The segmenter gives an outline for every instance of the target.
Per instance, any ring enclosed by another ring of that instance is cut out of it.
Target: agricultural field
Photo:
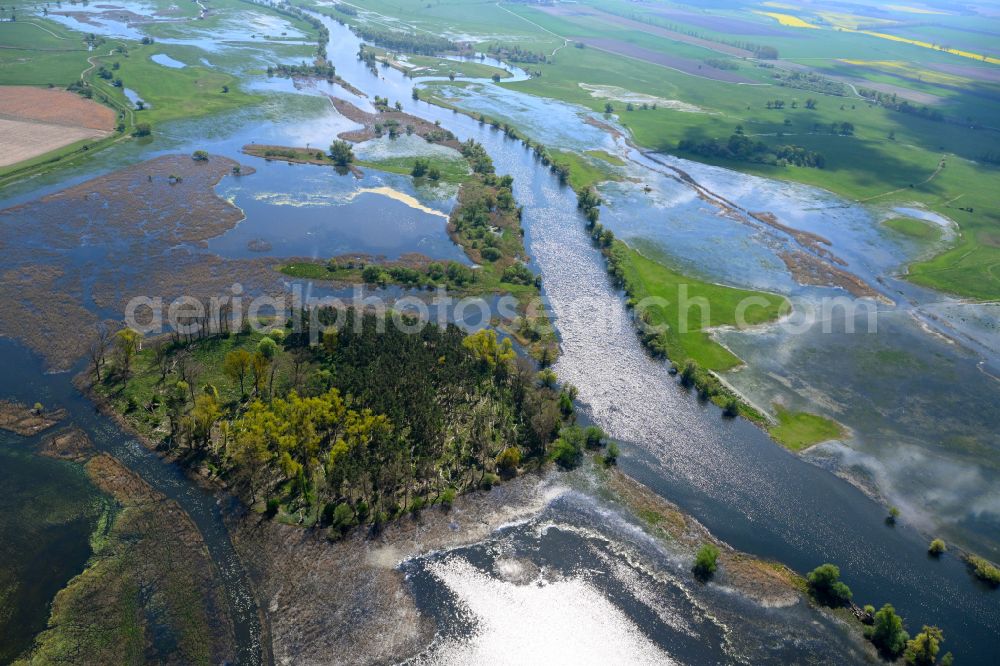
[[[269,63],[305,59],[316,53],[316,30],[301,18],[238,0],[218,0],[201,15],[198,5],[157,0],[139,5],[125,1],[124,7],[79,5],[43,7],[30,3],[15,3],[4,10],[16,12],[17,21],[0,21],[0,95],[5,99],[35,99],[43,88],[63,95],[66,113],[92,116],[98,106],[104,119],[99,127],[62,120],[50,127],[20,125],[18,115],[1,110],[5,153],[0,163],[0,177],[21,176],[56,162],[68,162],[84,158],[90,152],[131,136],[139,126],[155,128],[159,123],[225,112],[261,103],[263,96],[246,92],[241,77],[246,72],[262,74]],[[208,30],[220,30],[227,38],[222,49]],[[27,86],[36,87],[39,92],[25,93]],[[26,121],[41,122],[27,115]]]
[[[962,226],[958,249],[912,267],[913,280],[944,291],[986,299],[1000,296],[1000,279],[990,267],[1000,262],[1000,253],[989,232],[1000,220],[986,193],[998,173],[991,156],[1000,152],[1000,136],[987,126],[1000,112],[1000,95],[993,78],[1000,69],[990,63],[833,26],[812,14],[801,14],[816,30],[790,26],[750,10],[777,12],[775,8],[747,5],[748,11],[693,12],[662,3],[639,6],[613,1],[583,4],[570,9],[513,4],[505,8],[523,18],[517,34],[518,44],[532,39],[522,33],[534,27],[537,41],[556,35],[565,44],[543,63],[532,66],[541,76],[504,85],[520,91],[571,102],[602,113],[610,99],[593,91],[619,90],[618,97],[645,95],[675,104],[658,104],[657,110],[624,110],[625,103],[612,101],[613,115],[641,146],[673,153],[681,140],[726,139],[739,126],[751,137],[769,143],[792,143],[825,156],[825,169],[790,166],[779,167],[698,157],[706,161],[766,176],[814,184],[856,200],[888,203],[897,198],[919,201],[957,221]],[[411,8],[395,15],[410,17],[424,29],[441,29],[441,19],[413,3],[400,3]],[[778,58],[724,58],[717,48],[743,48],[774,47]],[[878,103],[857,93],[867,87],[887,96]],[[874,22],[884,26],[888,18],[872,8]],[[853,129],[848,133],[829,129],[846,123]],[[892,105],[909,98],[910,107],[899,110]],[[978,279],[969,280],[970,267],[979,267]],[[697,45],[696,39],[719,45],[715,48]],[[685,38],[669,39],[670,31],[683,34]],[[732,21],[732,33],[719,32]]]
[[[0,168],[42,155],[51,151],[89,140],[104,138],[110,134],[116,123],[116,114],[112,109],[64,90],[36,88],[27,86],[0,87],[0,143],[5,147],[0,159]]]

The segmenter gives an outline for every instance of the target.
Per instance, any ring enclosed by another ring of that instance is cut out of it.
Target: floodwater
[[[722,419],[719,409],[700,402],[642,350],[621,295],[606,279],[602,257],[589,244],[571,189],[561,186],[524,146],[467,117],[409,99],[415,81],[386,68],[374,75],[355,59],[359,41],[343,27],[326,20],[332,35],[328,50],[340,76],[369,93],[401,100],[409,111],[486,145],[500,172],[513,174],[533,265],[540,270],[564,351],[555,371],[579,389],[583,412],[623,442],[622,467],[738,549],[779,560],[802,573],[825,561],[836,562],[859,603],[893,603],[914,631],[925,623],[942,626],[950,648],[964,664],[1000,661],[997,593],[975,583],[956,556],[927,559],[925,534],[914,529],[948,519],[954,532],[990,553],[1000,539],[991,492],[994,473],[981,460],[995,455],[996,390],[976,355],[933,335],[940,328],[968,331],[967,338],[984,340],[992,316],[987,308],[959,326],[964,311],[954,303],[936,307],[931,295],[891,277],[917,248],[870,222],[881,212],[852,209],[826,193],[683,163],[689,174],[748,209],[773,211],[783,224],[821,233],[858,274],[892,293],[896,306],[879,306],[891,335],[836,337],[809,330],[795,339],[778,330],[723,334],[722,339],[752,365],[726,378],[758,402],[785,401],[829,413],[852,428],[852,439],[802,458],[787,453],[747,421]],[[540,609],[567,606],[571,623],[552,618],[551,631],[592,627],[595,615],[608,619],[621,651],[641,660],[726,661],[750,654],[752,660],[808,661],[811,649],[772,631],[774,655],[734,648],[773,612],[709,586],[704,590],[733,621],[726,639],[717,623],[696,613],[683,586],[669,580],[687,565],[669,562],[651,545],[637,545],[640,533],[609,526],[585,500],[573,505],[564,499],[531,523],[503,530],[481,545],[402,563],[419,604],[439,621],[439,639],[423,657],[448,664],[504,644],[511,626],[522,627],[543,649]],[[171,124],[159,130],[151,153],[132,142],[103,151],[84,166],[8,189],[7,205],[163,152],[202,150],[227,155],[259,169],[257,175],[222,181],[217,190],[248,212],[237,229],[209,242],[208,250],[239,257],[253,238],[267,238],[275,256],[293,249],[318,258],[374,239],[340,225],[335,214],[395,204],[401,240],[387,255],[438,241],[443,218],[364,189],[389,186],[435,211],[448,211],[448,200],[389,176],[370,172],[360,181],[327,168],[268,163],[238,153],[245,143],[326,146],[335,134],[353,125],[333,111],[321,94],[344,91],[324,83],[299,90],[289,79],[260,79],[253,86],[272,95],[263,109]],[[529,136],[548,145],[582,149],[600,148],[631,157],[650,193],[628,183],[607,185],[602,218],[616,233],[683,264],[701,277],[785,293],[809,303],[832,291],[795,285],[773,253],[788,239],[718,214],[605,132],[583,121],[583,110],[485,84],[454,89],[467,108],[524,125]],[[89,410],[60,377],[44,376],[17,346],[3,344],[0,353],[8,367],[0,392],[34,402],[37,392],[55,393],[94,434],[93,439],[181,497],[198,522],[216,559],[232,568],[230,596],[246,593],[216,506],[203,493]],[[859,466],[905,510],[899,526],[884,525],[884,507],[829,470]],[[650,567],[625,566],[610,554],[635,546]],[[251,652],[257,626],[246,615],[237,621]],[[936,437],[947,431],[964,436],[968,455]],[[899,458],[905,458],[910,480],[884,471]],[[962,382],[972,382],[952,400],[946,393]],[[954,498],[939,492],[951,476]],[[912,392],[920,409],[900,403]],[[883,371],[885,375],[864,377],[865,366]],[[539,573],[511,582],[519,570]],[[259,198],[270,191],[287,204]],[[917,457],[937,447],[929,464]],[[524,617],[511,614],[508,604],[524,610]],[[696,638],[676,628],[685,622]],[[430,249],[447,254],[444,242]]]
[[[4,431],[0,431],[0,528],[0,607],[6,611],[0,614],[0,662],[9,663],[31,646],[34,635],[46,627],[49,615],[49,605],[56,593],[81,571],[91,554],[90,538],[101,512],[101,495],[92,485],[79,465],[45,458],[33,453],[41,437],[24,438]]]

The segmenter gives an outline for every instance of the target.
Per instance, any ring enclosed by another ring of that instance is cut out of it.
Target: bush
[[[703,544],[696,555],[695,562],[692,570],[697,578],[704,581],[712,577],[717,569],[717,561],[719,554],[719,549],[711,544]]]
[[[443,491],[440,497],[440,503],[443,509],[450,510],[454,502],[456,495],[455,489],[450,487]]]
[[[267,500],[265,514],[268,518],[272,518],[277,515],[278,511],[280,507],[280,501],[276,498],[271,498]]]
[[[838,567],[830,563],[826,563],[817,567],[807,575],[808,586],[814,597],[822,603],[833,607],[845,605],[851,601],[852,593],[847,585],[839,580],[840,572]]]
[[[491,247],[486,247],[481,251],[481,255],[485,260],[490,261],[497,261],[502,257],[502,253],[497,248]]]
[[[966,559],[967,563],[971,566],[976,577],[994,587],[1000,586],[1000,569],[984,558],[974,555],[969,555]]]
[[[570,426],[562,429],[559,437],[552,445],[550,455],[551,459],[565,469],[572,469],[578,465],[582,457],[584,438],[580,428],[576,426]]]
[[[192,155],[192,159],[195,161],[209,161],[209,155],[206,151],[202,150],[195,150]]]
[[[495,474],[489,473],[485,473],[480,483],[480,488],[484,490],[491,490],[493,486],[498,484],[501,480],[500,477]]]
[[[894,506],[890,506],[888,512],[888,514],[885,520],[886,524],[891,526],[895,525],[900,514],[900,510]]]
[[[947,549],[946,545],[944,541],[940,539],[935,539],[930,542],[928,549],[928,553],[933,556],[937,557],[944,553]]]
[[[613,466],[617,464],[617,459],[620,454],[619,445],[615,442],[610,442],[607,447],[603,460],[606,466]]]
[[[596,449],[604,445],[604,440],[606,436],[603,430],[597,426],[592,425],[586,427],[584,430],[584,437],[587,448]]]
[[[497,456],[496,460],[497,466],[503,475],[508,476],[513,476],[516,472],[521,463],[521,455],[520,450],[516,447],[510,447],[505,449]]]

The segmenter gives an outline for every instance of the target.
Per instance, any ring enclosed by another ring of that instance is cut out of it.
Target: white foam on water
[[[676,663],[661,650],[616,606],[583,579],[571,578],[550,582],[538,581],[525,585],[517,585],[484,574],[463,558],[457,556],[428,565],[429,571],[457,597],[459,605],[476,627],[470,636],[458,639],[446,639],[434,644],[429,652],[416,659],[416,663],[451,664],[606,664],[610,663],[645,664],[671,664]]]

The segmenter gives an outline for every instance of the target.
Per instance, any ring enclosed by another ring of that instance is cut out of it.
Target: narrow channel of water
[[[81,395],[71,382],[72,373],[45,374],[41,361],[20,345],[0,338],[0,355],[5,371],[0,374],[0,398],[31,404],[39,402],[51,408],[62,407],[69,412],[61,426],[73,425],[84,431],[98,450],[109,453],[138,474],[155,489],[178,503],[191,518],[201,533],[210,555],[217,567],[218,577],[230,606],[236,641],[238,663],[251,665],[263,663],[260,620],[256,603],[246,574],[236,554],[223,520],[219,498],[190,482],[179,466],[166,463],[136,440],[122,431],[116,424],[96,411],[93,404]],[[72,562],[73,551],[65,553],[67,562]]]

